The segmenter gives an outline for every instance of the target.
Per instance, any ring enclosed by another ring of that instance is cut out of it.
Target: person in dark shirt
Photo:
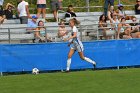
[[[138,14],[140,14],[140,0],[135,1],[138,3],[135,5],[135,12],[136,16]]]
[[[2,7],[0,7],[0,25],[3,24],[5,17],[5,15]]]
[[[69,4],[68,9],[65,15],[65,18],[74,17],[76,17],[76,14],[74,12],[73,7],[74,6],[70,5]]]
[[[131,27],[132,32],[130,33],[135,33],[139,31],[139,27],[137,26],[139,25],[135,16],[134,18],[133,16],[132,21],[129,25],[133,27]]]
[[[10,4],[6,10],[4,10],[4,12],[7,20],[8,19],[13,19],[13,12],[12,8],[13,8]]]

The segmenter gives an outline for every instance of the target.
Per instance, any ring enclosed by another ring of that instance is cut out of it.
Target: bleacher
[[[23,40],[27,40],[32,41],[30,40],[34,39],[34,33],[28,34],[30,33],[26,33],[27,24],[20,24],[20,23],[19,19],[15,19],[11,20],[5,20],[3,24],[0,27],[0,44],[3,41],[8,41],[9,43],[9,39],[11,41],[20,41],[16,43],[18,43]],[[99,39],[98,25],[99,17],[103,12],[76,12],[77,17],[75,18],[80,21],[81,24],[79,26],[79,31],[81,32],[82,40],[84,41],[95,40]],[[45,22],[46,32],[47,30],[48,36],[52,39],[53,39],[54,42],[60,41],[61,40],[57,37],[58,27],[58,22]],[[139,15],[135,15],[134,11],[126,11],[124,12],[128,15],[131,15],[136,16],[139,21],[140,17]],[[59,19],[63,19],[65,14],[66,13],[58,13],[58,17]],[[53,18],[53,16],[52,14],[48,14],[47,13],[46,18]],[[71,29],[68,25],[67,28],[68,30],[72,30]],[[39,19],[37,20],[41,20],[43,19]],[[32,15],[34,15],[33,13]]]

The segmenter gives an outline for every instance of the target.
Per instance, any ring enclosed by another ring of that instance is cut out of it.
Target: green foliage
[[[71,4],[72,5],[75,7],[85,7],[86,5],[86,0],[63,0],[63,7],[66,7]],[[103,6],[104,5],[104,1],[106,0],[89,0],[90,2],[90,6]],[[36,1],[38,0],[26,0],[24,1],[28,1],[30,5],[29,4],[30,8],[34,8],[34,9],[33,11],[30,11],[34,13],[37,11],[35,11],[34,10],[36,10]],[[120,0],[121,2],[122,4],[127,5],[134,5],[135,4],[135,0]],[[19,0],[11,0],[9,1],[10,0],[5,0],[5,4],[8,2],[9,2],[17,6],[17,1]],[[103,8],[91,8],[90,11],[103,11]],[[75,9],[76,12],[81,11],[87,11],[86,7],[85,9]],[[47,2],[47,7],[50,8],[50,0],[46,0]],[[126,10],[130,10],[134,9],[134,7],[125,7]],[[118,2],[119,0],[115,0],[115,5],[118,5]],[[50,12],[50,10],[47,10],[47,12]],[[117,8],[116,6],[115,8]],[[65,8],[64,10],[66,10]]]

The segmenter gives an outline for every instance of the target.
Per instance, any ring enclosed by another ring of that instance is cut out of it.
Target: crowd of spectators
[[[126,15],[124,7],[122,4],[118,4],[118,8],[116,10],[114,7],[114,0],[105,0],[104,7],[104,12],[99,18],[99,33],[103,35],[99,37],[101,38],[99,39],[109,39],[112,37],[106,34],[112,31],[116,31],[115,32],[114,38],[119,39],[125,39],[136,38],[140,38],[139,26],[140,24],[133,20],[136,20],[136,17],[128,15]],[[50,41],[48,42],[52,41],[48,39],[48,35],[46,34],[42,34],[45,32],[41,30],[44,28],[38,27],[39,26],[43,26],[44,22],[40,20],[41,21],[37,22],[37,19],[41,17],[44,19],[46,18],[46,6],[47,8],[46,0],[37,0],[37,14],[33,16],[30,15],[29,8],[29,3],[24,0],[18,0],[18,4],[17,8],[12,4],[8,3],[6,4],[5,8],[3,8],[3,4],[4,0],[1,0],[0,3],[0,23],[1,25],[4,21],[4,19],[11,20],[9,19],[13,19],[13,9],[17,9],[18,15],[21,24],[27,24],[28,27],[27,30],[38,30],[36,31],[35,32],[35,38],[36,36],[35,42],[39,42]],[[58,17],[57,12],[62,9],[62,1],[64,0],[51,0],[50,3],[51,9],[54,16],[55,21],[58,21]],[[66,37],[68,33],[65,27],[65,21],[61,20],[60,25],[58,31],[58,37],[65,38],[65,35]],[[66,12],[65,17],[65,19],[68,19],[72,17],[77,17],[76,13],[74,11],[73,5],[69,5]],[[136,15],[140,14],[140,0],[136,0],[135,11]],[[132,22],[130,24],[125,22],[127,21],[125,20],[132,20]],[[109,25],[107,21],[109,21],[111,26],[111,28],[108,27],[108,24]],[[32,20],[27,20],[30,19]],[[108,8],[109,6],[109,10]],[[40,33],[39,31],[40,29]]]
[[[126,15],[125,10],[123,4],[118,4],[118,8],[115,10],[113,5],[114,1],[115,0],[105,0],[104,9],[104,14],[100,16],[99,21],[99,33],[102,33],[104,38],[105,39],[109,39],[107,33],[111,32],[115,30],[114,37],[116,39],[127,39],[136,38],[140,38],[139,35],[139,31],[140,25],[138,20],[136,20],[136,17],[132,15],[130,16],[131,15]],[[136,0],[135,10],[135,14],[139,14],[140,9],[139,4],[140,6],[140,0]],[[129,23],[125,21],[130,20],[133,20],[129,22]],[[108,27],[108,25],[111,25],[111,27]],[[108,8],[109,5],[109,10]],[[110,22],[105,22],[108,21]]]

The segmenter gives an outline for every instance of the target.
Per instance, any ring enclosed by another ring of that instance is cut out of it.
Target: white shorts
[[[79,52],[83,52],[84,49],[83,46],[71,44],[71,49],[75,49],[74,50]]]

